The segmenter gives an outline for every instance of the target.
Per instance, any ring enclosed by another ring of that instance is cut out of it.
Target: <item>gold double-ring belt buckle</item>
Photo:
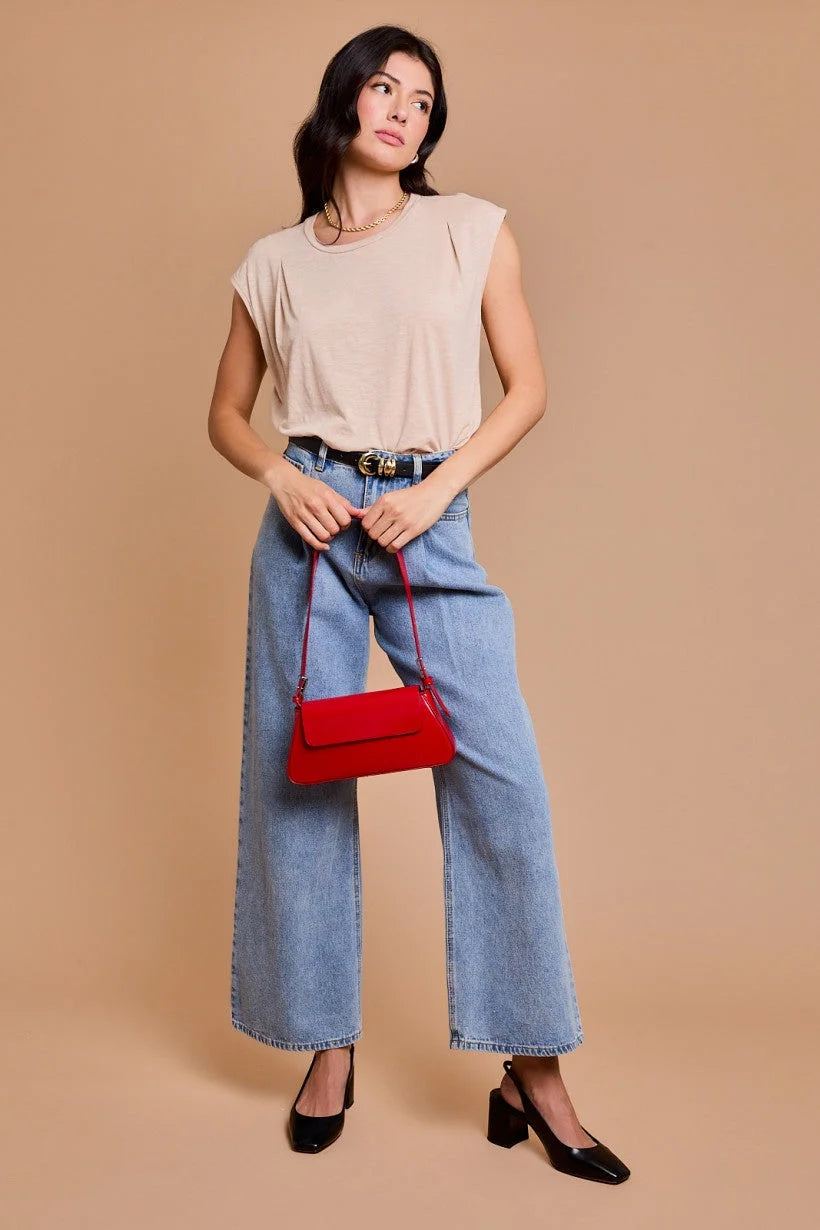
[[[390,477],[395,476],[396,464],[395,458],[386,458],[373,451],[366,451],[359,456],[357,464],[359,471],[366,475],[376,475]],[[369,468],[372,463],[377,463],[378,469]]]

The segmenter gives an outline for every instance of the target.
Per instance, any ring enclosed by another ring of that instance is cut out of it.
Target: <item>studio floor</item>
[[[17,1230],[168,1228],[302,1225],[485,1228],[540,1225],[618,1230],[761,1230],[814,1224],[817,1074],[813,1023],[775,1021],[736,1003],[707,1020],[684,1016],[680,1008],[628,1011],[587,1002],[587,1041],[560,1064],[582,1122],[632,1167],[630,1180],[612,1188],[553,1171],[536,1136],[508,1151],[485,1140],[488,1089],[500,1081],[502,1055],[453,1051],[432,1035],[391,1039],[372,1010],[356,1052],[356,1095],[340,1140],[316,1157],[290,1151],[285,1119],[311,1055],[266,1048],[204,1011],[182,1016],[157,999],[112,1007],[101,1001],[39,1003],[31,993],[6,1009],[4,1224]]]

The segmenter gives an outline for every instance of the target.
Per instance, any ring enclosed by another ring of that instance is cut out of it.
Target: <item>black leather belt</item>
[[[411,458],[397,459],[394,455],[378,450],[350,451],[338,449],[328,446],[326,452],[328,458],[356,468],[363,474],[383,477],[410,476],[414,475],[414,464]],[[318,456],[323,441],[319,436],[289,436],[292,443],[309,451]],[[422,460],[421,469],[422,476],[436,468],[444,459],[430,461]]]

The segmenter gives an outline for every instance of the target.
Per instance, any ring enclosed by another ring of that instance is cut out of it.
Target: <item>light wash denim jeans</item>
[[[475,559],[468,491],[458,493],[437,522],[402,548],[412,589],[423,660],[449,710],[458,753],[449,763],[431,768],[442,844],[450,1048],[534,1055],[561,1054],[580,1046],[583,1036],[565,930],[547,791],[533,726],[517,675],[513,610],[508,598]],[[298,683],[313,550],[288,522],[271,495],[251,556],[231,993],[232,1025],[261,1042],[288,1050],[317,1050],[346,1045],[361,1038],[362,889],[356,778],[305,786],[291,783],[285,769],[294,716],[292,697]],[[336,534],[318,562],[311,613],[306,699],[365,691],[372,615],[375,636],[404,684],[419,682],[412,626],[398,561],[356,521]],[[290,442],[284,454],[297,469],[320,479],[359,507],[369,506],[381,493],[421,481],[420,454],[383,454],[417,459],[413,477],[366,476],[355,468]],[[423,455],[444,459],[452,450]]]

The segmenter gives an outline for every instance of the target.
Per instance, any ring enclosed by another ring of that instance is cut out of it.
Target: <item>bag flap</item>
[[[425,714],[425,709],[419,686],[410,685],[393,688],[303,701],[301,707],[303,735],[306,743],[311,746],[345,743],[415,733],[421,729]]]

